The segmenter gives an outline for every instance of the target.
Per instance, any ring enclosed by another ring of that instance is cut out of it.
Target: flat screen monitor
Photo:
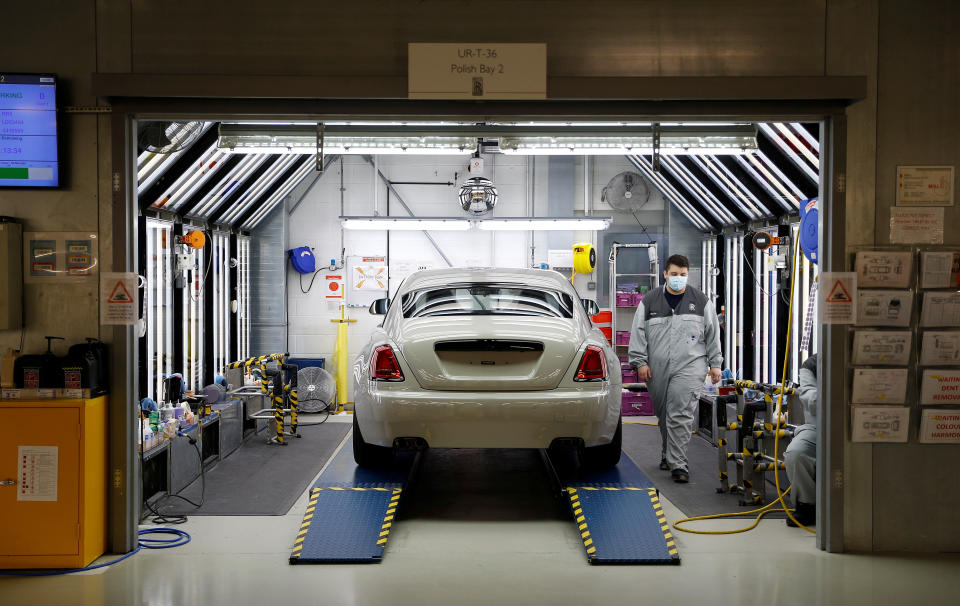
[[[8,74],[0,72],[0,187],[59,187],[59,172],[56,89],[56,76],[48,74]]]

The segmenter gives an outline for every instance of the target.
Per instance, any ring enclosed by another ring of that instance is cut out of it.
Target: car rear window
[[[400,298],[403,318],[461,315],[513,315],[564,318],[573,318],[573,298],[569,295],[556,290],[528,287],[523,285],[482,283],[478,284],[462,284],[413,290]]]

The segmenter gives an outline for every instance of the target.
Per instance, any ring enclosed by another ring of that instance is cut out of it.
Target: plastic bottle
[[[0,386],[10,388],[15,387],[14,369],[15,362],[20,351],[8,348],[6,353],[0,362]]]

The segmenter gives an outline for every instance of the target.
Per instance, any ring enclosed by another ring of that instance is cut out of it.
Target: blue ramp
[[[400,503],[404,488],[412,470],[415,456],[411,454],[401,455],[392,469],[372,470],[357,467],[353,459],[351,438],[346,441],[311,489],[309,502],[289,559],[291,564],[349,563],[376,563],[381,561]]]
[[[604,470],[593,470],[577,465],[574,457],[560,455],[551,459],[569,504],[589,562],[593,564],[680,564],[678,549],[658,497],[658,492],[651,481],[625,453],[616,467]]]
[[[570,507],[583,542],[588,561],[592,564],[680,564],[678,550],[655,490],[635,487],[582,486],[566,488]]]
[[[309,503],[290,557],[290,563],[378,563],[382,558],[402,493],[402,488],[358,488],[329,487],[312,489]],[[314,517],[319,507],[320,517]]]

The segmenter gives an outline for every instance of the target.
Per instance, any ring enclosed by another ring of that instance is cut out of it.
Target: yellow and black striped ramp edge
[[[381,560],[392,528],[402,492],[402,487],[354,487],[328,486],[312,488],[309,502],[290,557],[290,564],[311,563],[375,563]]]
[[[591,486],[566,487],[569,504],[589,562],[593,564],[680,564],[680,559],[677,547],[655,489],[635,487]]]

